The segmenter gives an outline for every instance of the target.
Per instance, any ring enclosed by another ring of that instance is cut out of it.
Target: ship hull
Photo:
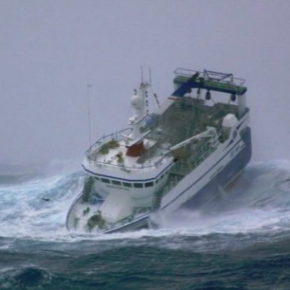
[[[241,137],[245,145],[243,149],[234,157],[230,161],[221,171],[198,191],[194,191],[195,180],[193,180],[192,184],[188,186],[186,191],[180,192],[176,191],[175,193],[176,197],[182,198],[182,195],[192,196],[178,208],[184,208],[192,210],[199,209],[214,199],[220,192],[222,190],[227,186],[234,182],[249,162],[251,158],[251,131],[249,127],[247,127],[244,133]],[[135,219],[130,222],[103,232],[104,233],[124,232],[137,230],[154,227],[154,228],[158,227],[154,220],[155,220],[154,216],[158,213],[162,214],[163,210],[162,207],[156,211],[146,214]],[[71,210],[78,202],[82,195],[80,195],[70,209],[67,219],[67,227],[70,231],[71,227],[69,222]],[[236,149],[234,145],[232,150]],[[219,163],[214,166],[218,167]],[[221,159],[220,163],[222,163]]]
[[[194,192],[190,186],[188,190],[182,193],[185,195],[189,192],[193,196],[187,200],[179,209],[197,210],[208,204],[210,202],[214,202],[214,198],[224,193],[224,188],[228,186],[234,182],[240,175],[251,159],[252,152],[251,143],[251,130],[248,126],[242,136],[241,136],[245,146],[217,175],[200,190],[198,192]],[[146,219],[147,223],[146,225],[144,220],[143,226],[138,228],[137,225],[132,223],[132,229],[129,224],[123,231],[133,230],[144,228],[156,228],[160,227],[156,223],[156,218],[155,214],[157,213],[162,215],[162,209],[158,210],[158,211],[151,214],[152,218]],[[181,193],[176,192],[176,196]],[[216,164],[217,168],[220,164]],[[234,145],[233,149],[234,151],[235,147]],[[194,181],[192,184],[196,183]]]
[[[103,233],[124,232],[138,230],[144,228],[148,228],[148,226],[149,214],[147,213],[131,221],[120,226],[115,226],[117,227],[113,228],[99,233]],[[74,230],[74,218],[75,212],[74,212],[77,207],[81,206],[82,202],[82,198],[83,192],[81,192],[75,200],[71,206],[67,215],[66,222],[66,228],[69,230]],[[95,205],[95,210],[96,210],[101,207],[103,201]]]
[[[199,209],[205,205],[210,202],[217,196],[221,195],[226,194],[225,188],[232,184],[240,175],[251,159],[252,152],[251,145],[251,131],[249,127],[248,127],[242,138],[246,146],[225,166],[221,172],[220,172],[209,182],[199,191],[195,195],[193,192],[193,197],[188,200],[182,207],[190,210]]]

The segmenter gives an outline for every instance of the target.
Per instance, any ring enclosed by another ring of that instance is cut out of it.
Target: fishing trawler
[[[249,109],[246,104],[244,80],[228,74],[205,70],[200,72],[184,69],[176,69],[174,80],[174,92],[152,113],[148,113],[148,83],[143,81],[130,100],[135,114],[129,120],[129,127],[101,138],[87,150],[82,166],[88,175],[82,191],[70,207],[66,223],[68,230],[95,233],[108,233],[120,231],[128,231],[150,227],[153,216],[160,213],[169,214],[184,206],[194,206],[201,202],[208,202],[215,193],[224,191],[225,187],[236,179],[251,159],[251,134],[249,124]]]

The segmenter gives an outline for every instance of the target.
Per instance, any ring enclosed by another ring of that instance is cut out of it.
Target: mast
[[[145,150],[143,143],[143,139],[144,135],[142,131],[144,124],[145,118],[147,114],[147,107],[146,103],[147,99],[147,89],[150,85],[147,83],[141,82],[139,89],[134,91],[134,95],[131,98],[131,104],[136,114],[129,119],[129,125],[132,125],[133,131],[131,137],[131,147],[129,144],[127,152],[127,156],[136,157],[141,155]]]

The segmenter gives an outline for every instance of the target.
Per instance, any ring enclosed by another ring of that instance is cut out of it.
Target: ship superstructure
[[[249,110],[246,106],[245,94],[247,90],[242,79],[234,78],[232,74],[226,74],[206,70],[200,72],[178,68],[175,72],[174,84],[175,88],[173,94],[153,113],[149,114],[147,106],[148,91],[149,83],[142,82],[131,98],[131,104],[134,110],[134,114],[129,120],[129,128],[111,134],[100,139],[86,152],[82,167],[88,174],[83,190],[71,206],[67,218],[67,229],[88,232],[111,232],[138,229],[149,225],[152,214],[159,212],[170,213],[185,205],[194,203],[194,197],[206,195],[217,190],[221,190],[237,177],[251,159],[251,140],[249,124]],[[212,93],[217,93],[218,102],[211,97]]]

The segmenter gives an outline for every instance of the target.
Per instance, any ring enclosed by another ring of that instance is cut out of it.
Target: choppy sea
[[[82,289],[168,289],[212,289],[217,290],[257,289],[290,290],[290,163],[286,161],[274,161],[249,166],[225,196],[218,198],[197,211],[181,211],[170,217],[164,217],[162,228],[155,230],[143,230],[129,233],[102,235],[79,234],[67,232],[65,226],[66,214],[71,203],[82,187],[84,175],[81,171],[65,169],[61,166],[47,166],[37,167],[0,164],[0,289],[24,290],[29,289]]]

